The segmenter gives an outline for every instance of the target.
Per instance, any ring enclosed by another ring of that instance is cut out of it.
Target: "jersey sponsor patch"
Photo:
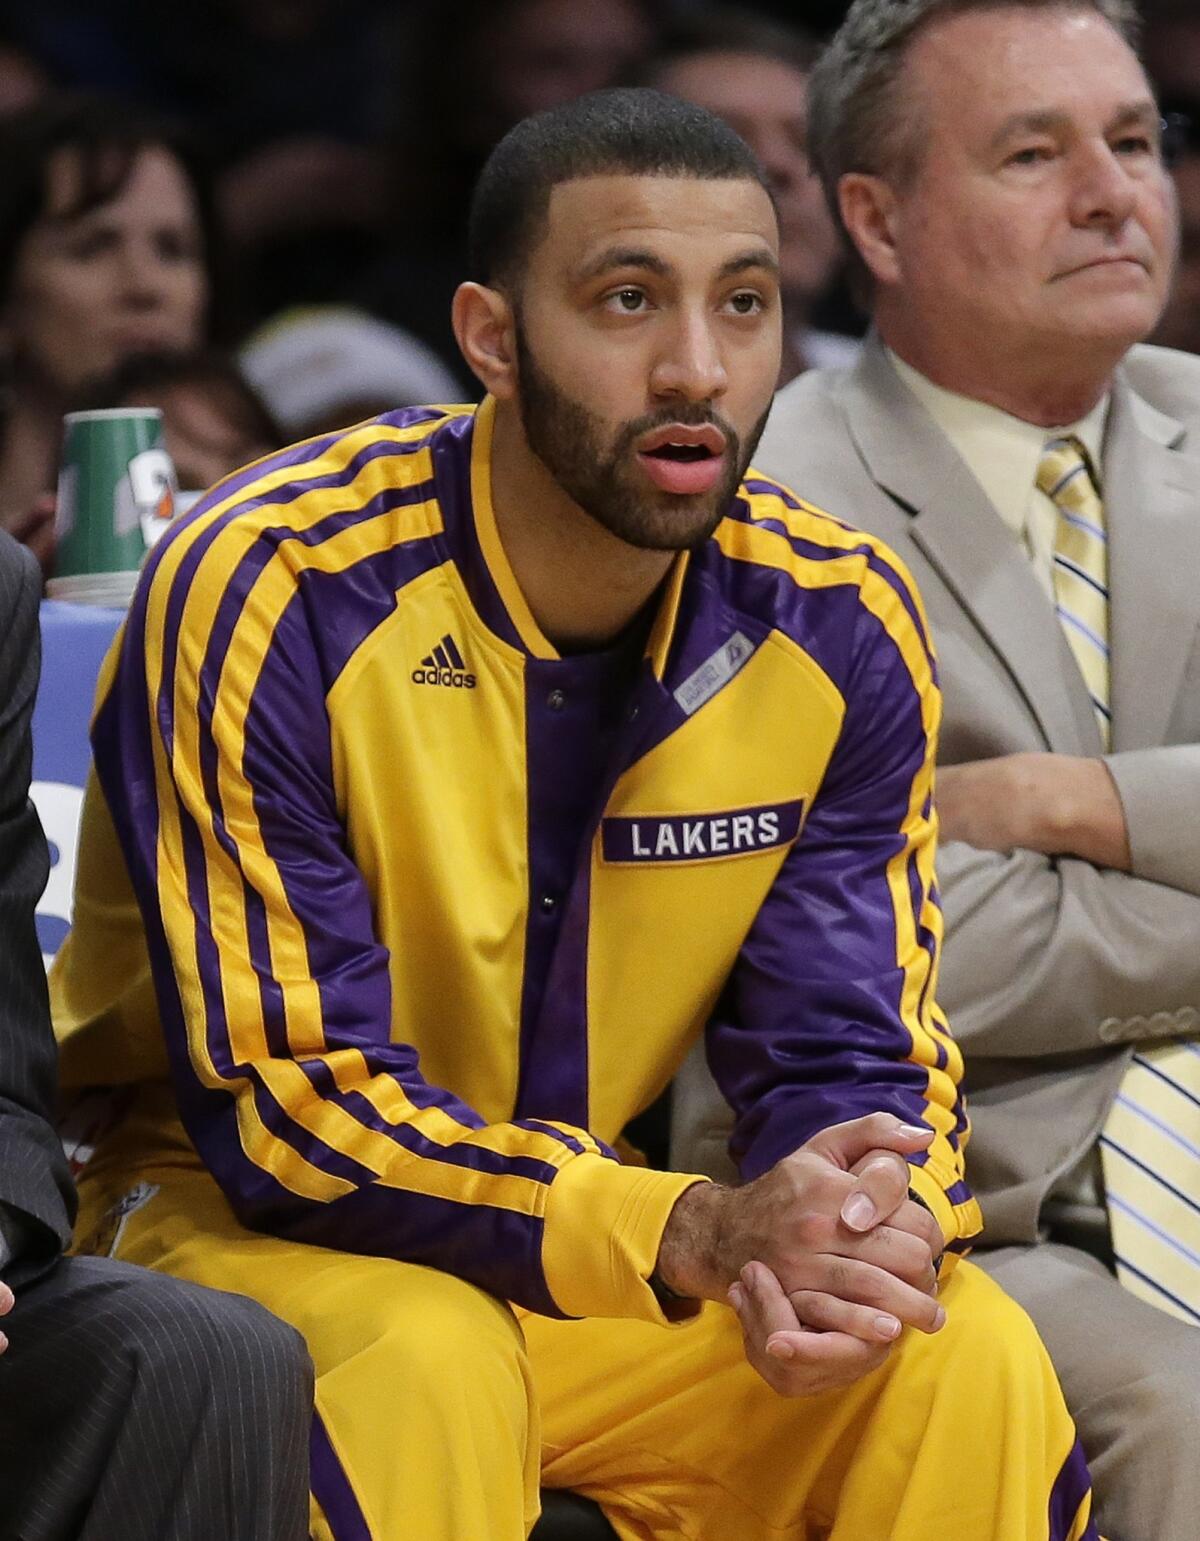
[[[72,1249],[77,1255],[116,1258],[128,1218],[147,1204],[159,1191],[159,1185],[139,1182],[108,1209],[90,1233]]]
[[[725,685],[742,667],[754,652],[753,645],[741,631],[735,633],[674,690],[674,697],[681,709],[689,716],[693,714]]]
[[[412,672],[411,677],[414,684],[463,689],[475,689],[477,684],[476,676],[468,671],[461,652],[450,634],[446,634]]]
[[[609,864],[629,865],[707,861],[745,856],[791,843],[799,834],[804,808],[803,798],[788,802],[707,813],[661,816],[647,815],[604,818],[601,828],[603,860]]]

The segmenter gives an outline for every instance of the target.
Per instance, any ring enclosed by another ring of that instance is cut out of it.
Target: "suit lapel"
[[[1021,692],[1049,747],[1060,752],[1099,753],[1100,742],[1089,700],[1059,623],[1023,552],[961,458],[893,369],[879,340],[872,336],[844,388],[849,430],[876,483],[911,514],[910,536],[942,578]]]
[[[1195,519],[1195,489],[1200,483],[1200,460],[1181,449],[1184,427],[1139,398],[1124,379],[1118,376],[1105,440],[1103,489],[1109,538],[1110,634],[1112,649],[1111,684],[1114,750],[1163,744],[1200,614],[1200,522]]]

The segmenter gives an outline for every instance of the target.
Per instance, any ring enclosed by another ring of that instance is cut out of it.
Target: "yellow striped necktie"
[[[1103,506],[1086,451],[1077,438],[1067,437],[1048,440],[1039,463],[1036,485],[1055,503],[1058,513],[1053,559],[1053,590],[1058,614],[1092,701],[1104,747],[1109,748],[1111,715],[1109,682],[1108,587],[1107,537]]]
[[[1200,1047],[1187,1041],[1160,1045],[1135,1053],[1101,1135],[1101,1159],[1118,1277],[1129,1291],[1186,1321],[1200,1325]],[[1054,553],[1054,590],[1057,612],[1088,689],[1106,750],[1111,738],[1108,564],[1104,509],[1086,452],[1078,439],[1067,437],[1048,441],[1039,465],[1037,485],[1056,504],[1059,514]]]

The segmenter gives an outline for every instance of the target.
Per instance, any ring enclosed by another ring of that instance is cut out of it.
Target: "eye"
[[[1054,151],[1048,144],[1022,146],[1007,157],[1006,164],[1020,166],[1034,166],[1052,158]]]
[[[78,261],[86,262],[101,256],[112,248],[116,243],[112,232],[102,228],[95,228],[79,232],[69,241],[66,248],[70,256]]]
[[[1114,152],[1123,157],[1157,156],[1159,145],[1146,133],[1134,133],[1121,136],[1113,145]]]
[[[643,291],[635,286],[627,285],[609,293],[604,299],[603,304],[609,311],[621,314],[637,314],[647,308],[649,303],[647,297]]]
[[[734,314],[741,316],[749,316],[761,313],[765,307],[764,297],[753,291],[737,291],[728,298],[727,304]]]
[[[197,243],[189,232],[172,229],[165,229],[158,232],[155,238],[155,248],[160,260],[169,263],[183,263],[195,261],[199,255]]]

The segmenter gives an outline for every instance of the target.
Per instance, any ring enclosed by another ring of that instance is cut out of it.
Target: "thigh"
[[[1200,1509],[1200,1475],[1194,1453],[1194,1432],[1200,1421],[1200,1332],[1129,1293],[1095,1258],[1075,1248],[1045,1242],[1036,1246],[983,1249],[973,1257],[1030,1314],[1051,1355],[1093,1472],[1100,1524],[1112,1541],[1194,1541]]]
[[[202,1169],[146,1169],[124,1186],[147,1195],[133,1207],[124,1202],[121,1178],[81,1184],[80,1236],[108,1237],[122,1259],[204,1285],[244,1293],[299,1331],[309,1348],[316,1374],[312,1462],[315,1533],[392,1538],[418,1531],[431,1538],[482,1533],[476,1507],[490,1486],[497,1510],[507,1505],[510,1515],[494,1529],[497,1538],[524,1533],[538,1506],[536,1414],[522,1333],[510,1308],[462,1280],[419,1265],[342,1252],[249,1231],[238,1223],[214,1180]],[[479,1471],[478,1492],[452,1474],[454,1460]]]
[[[311,1404],[311,1367],[298,1335],[247,1299],[203,1289],[109,1260],[70,1258],[19,1295],[9,1323],[12,1347],[0,1361],[0,1507],[16,1535],[28,1538],[123,1534],[130,1537],[201,1535],[227,1495],[263,1510],[261,1523],[236,1520],[223,1534],[298,1536],[303,1532],[304,1477]]]
[[[559,1323],[533,1318],[524,1322],[542,1411],[546,1482],[579,1489],[600,1500],[621,1537],[716,1541],[812,1541],[816,1539],[918,1541],[943,1533],[946,1513],[956,1514],[956,1541],[1044,1539],[1052,1494],[1069,1517],[1060,1535],[1086,1535],[1087,1482],[1072,1462],[1075,1435],[1042,1346],[1024,1314],[978,1271],[963,1263],[943,1289],[948,1325],[933,1337],[907,1332],[885,1366],[846,1390],[791,1401],[776,1396],[745,1362],[737,1320],[728,1308],[708,1304],[694,1322],[668,1329],[642,1323],[599,1321]]]

